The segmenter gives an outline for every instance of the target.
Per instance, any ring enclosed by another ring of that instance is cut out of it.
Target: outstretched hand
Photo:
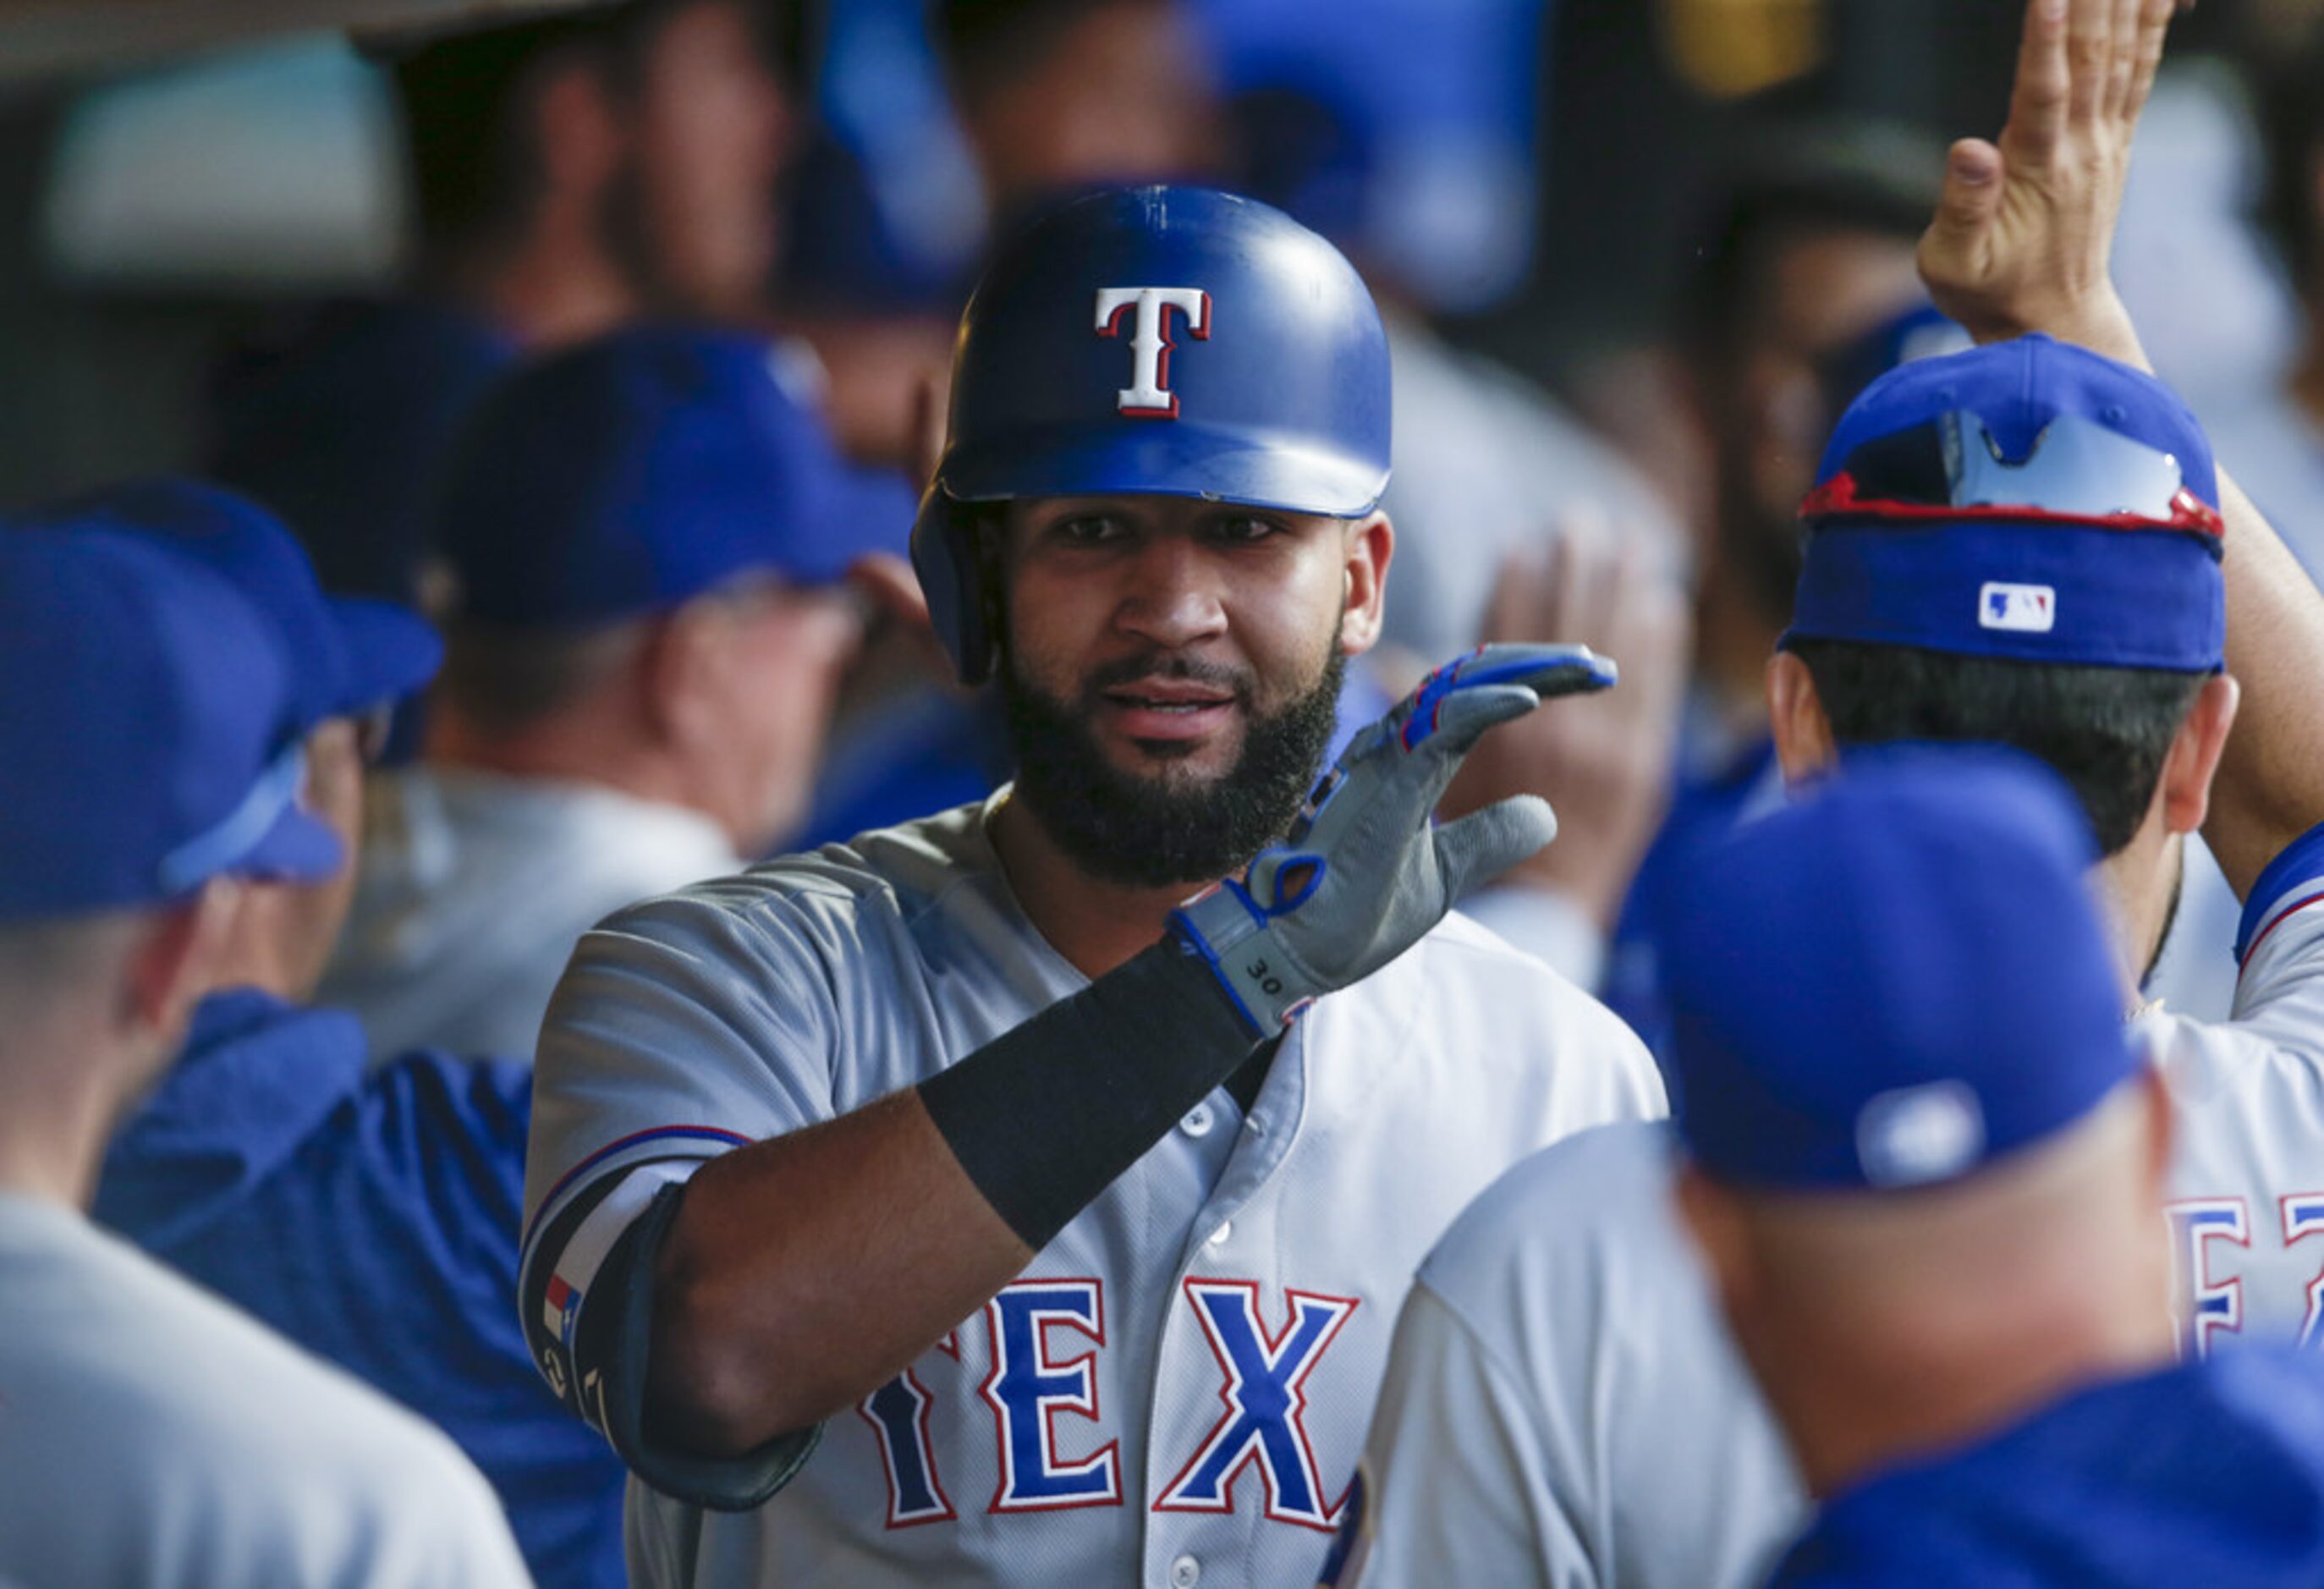
[[[2193,0],[2029,0],[2008,120],[1997,143],[1964,138],[1950,148],[1941,207],[1920,245],[1919,269],[1937,305],[1983,343],[2038,330],[2143,366],[2146,360],[2108,274],[2110,246],[2127,174],[2133,135],[2155,76],[2170,20]]]
[[[1529,714],[1551,697],[1604,689],[1616,682],[1614,665],[1582,647],[1496,643],[1434,670],[1389,714],[1361,731],[1317,786],[1283,845],[1261,853],[1240,880],[1231,880],[1172,913],[1170,935],[1209,962],[1254,1036],[1271,1036],[1315,997],[1355,983],[1396,957],[1434,927],[1466,890],[1536,852],[1554,837],[1557,824],[1547,803],[1533,795],[1515,795],[1433,829],[1429,819],[1465,757],[1489,727]]]

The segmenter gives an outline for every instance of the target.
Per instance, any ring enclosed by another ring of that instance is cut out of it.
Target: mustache
[[[1255,680],[1249,670],[1185,656],[1150,651],[1100,665],[1084,679],[1080,694],[1084,703],[1093,702],[1106,691],[1151,680],[1167,680],[1197,684],[1231,695],[1239,705],[1250,706]]]

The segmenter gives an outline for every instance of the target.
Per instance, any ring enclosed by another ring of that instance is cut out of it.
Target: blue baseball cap
[[[297,669],[254,605],[218,575],[142,537],[90,530],[12,528],[0,534],[0,920],[34,919],[175,900],[222,873],[271,881],[319,881],[336,873],[346,859],[336,834],[297,805],[305,770],[291,680]]]
[[[2225,606],[2217,480],[2209,446],[2193,415],[2171,390],[2141,371],[2037,334],[1903,365],[1871,383],[1842,414],[1802,511],[1808,534],[1792,624],[1783,640],[1829,639],[2034,661],[2208,672],[2224,666]]]
[[[840,457],[817,417],[794,402],[777,383],[768,344],[742,335],[671,326],[621,330],[517,370],[484,398],[455,449],[436,525],[438,544],[459,577],[458,611],[466,617],[514,627],[587,626],[677,605],[746,573],[771,572],[801,586],[836,582],[866,553],[905,554],[917,500],[900,478],[853,467]]]
[[[1770,1188],[1819,1191],[1907,1187],[1956,1179],[2073,1123],[2139,1068],[2124,1019],[2125,987],[2086,874],[2098,855],[2087,821],[2061,781],[2034,759],[1997,748],[1909,745],[1862,753],[1794,806],[1750,825],[1698,858],[1686,911],[1666,948],[1675,1018],[1672,1057],[1685,1106],[1680,1128],[1692,1159],[1715,1179]]]
[[[217,486],[189,479],[158,478],[122,485],[45,511],[30,522],[64,531],[111,531],[152,537],[222,575],[275,626],[290,670],[295,716],[301,734],[328,718],[355,716],[411,695],[431,679],[442,659],[442,643],[429,624],[412,610],[384,600],[325,596],[306,551],[290,530],[259,503]]]

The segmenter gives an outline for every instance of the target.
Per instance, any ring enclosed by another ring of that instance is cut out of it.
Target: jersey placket
[[[1153,1589],[1190,1589],[1205,1575],[1232,1583],[1247,1566],[1257,1530],[1268,1525],[1263,1511],[1248,1501],[1230,1512],[1157,1506],[1200,1457],[1207,1429],[1232,1412],[1222,1390],[1194,1389],[1171,1366],[1210,1358],[1214,1354],[1190,1281],[1222,1283],[1217,1277],[1272,1280],[1281,1269],[1267,1232],[1272,1222],[1252,1206],[1279,1169],[1298,1134],[1307,1107],[1307,1024],[1293,1025],[1235,1140],[1223,1173],[1190,1229],[1173,1280],[1157,1346],[1157,1369],[1149,1392],[1139,1584]],[[1222,1121],[1235,1117],[1232,1101],[1222,1087],[1214,1090],[1206,1105]]]

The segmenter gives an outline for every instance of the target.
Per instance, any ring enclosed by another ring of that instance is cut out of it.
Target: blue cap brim
[[[837,583],[864,556],[880,553],[907,558],[918,502],[901,476],[892,472],[850,467],[834,470],[823,485],[815,522],[821,531],[808,543],[787,546],[780,571],[800,584]]]
[[[442,641],[431,625],[410,609],[390,602],[357,597],[333,597],[328,603],[343,640],[346,661],[345,687],[334,707],[339,715],[353,715],[411,696],[434,678],[445,655]]]
[[[1134,432],[1110,430],[1095,437],[1025,438],[1016,446],[991,446],[949,457],[939,472],[938,482],[954,501],[968,502],[1031,497],[1153,494],[1192,497],[1270,510],[1354,518],[1373,511],[1386,489],[1388,471],[1358,454],[1307,447],[1257,445],[1248,437],[1180,420]]]
[[[222,869],[227,874],[266,882],[313,883],[327,881],[337,874],[349,860],[345,846],[332,828],[294,804],[285,809],[276,822],[244,855]]]

